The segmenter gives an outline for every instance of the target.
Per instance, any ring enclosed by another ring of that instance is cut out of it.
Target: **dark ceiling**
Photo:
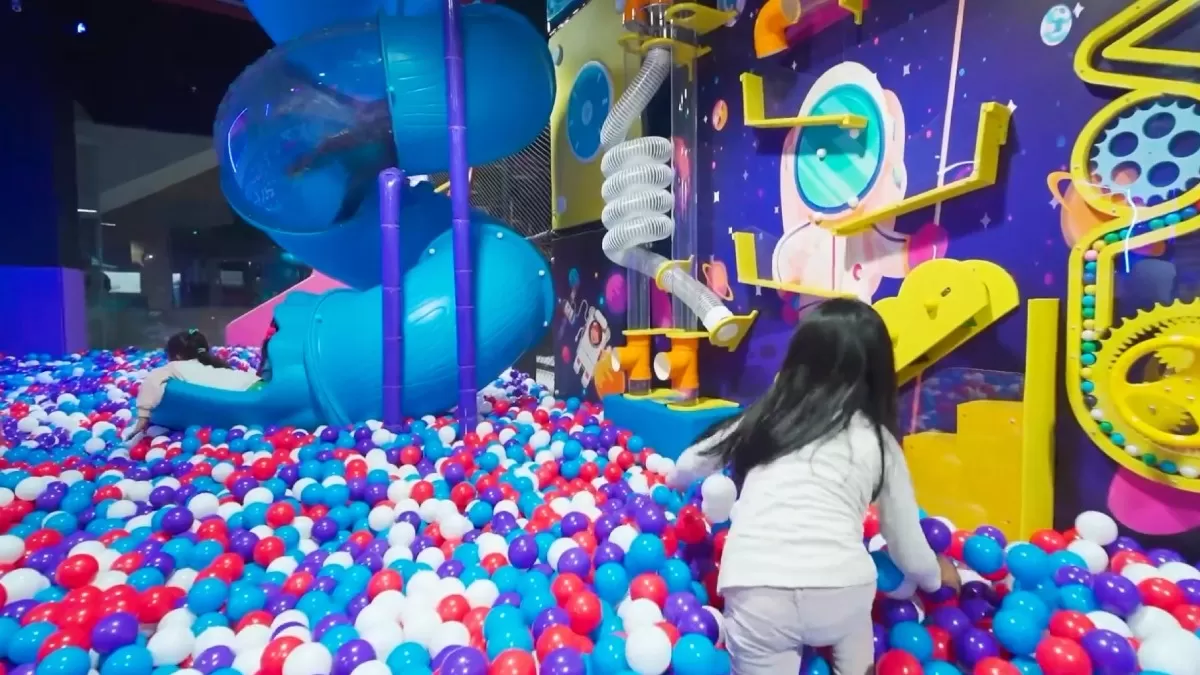
[[[67,87],[96,123],[205,135],[210,134],[216,109],[227,87],[247,66],[273,46],[265,34],[236,7],[220,0],[24,0],[24,2],[50,2],[62,43],[60,51],[69,67]],[[545,0],[508,0],[499,3],[518,11],[544,30]],[[76,30],[80,23],[87,29],[83,33]]]

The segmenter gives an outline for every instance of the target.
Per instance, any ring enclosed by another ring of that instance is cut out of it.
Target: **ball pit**
[[[555,399],[523,374],[509,373],[480,393],[485,420],[465,431],[448,418],[427,417],[389,428],[371,420],[349,428],[192,428],[177,433],[154,429],[136,442],[121,441],[139,379],[162,355],[129,349],[61,359],[0,359],[0,675],[385,675],[392,673],[459,675],[577,674],[714,675],[730,672],[715,581],[733,503],[733,481],[717,475],[680,493],[663,485],[673,463],[605,420],[598,405]],[[875,512],[864,519],[864,542],[879,568],[875,655],[879,675],[1149,673],[1200,675],[1200,571],[1170,550],[1144,550],[1103,513],[1087,512],[1066,532],[1040,531],[1028,541],[1010,541],[994,526],[965,531],[936,516],[922,519],[930,545],[959,562],[964,582],[961,592],[920,593],[889,560]],[[827,651],[806,648],[801,674],[831,673]],[[223,352],[238,368],[256,365],[253,350]]]

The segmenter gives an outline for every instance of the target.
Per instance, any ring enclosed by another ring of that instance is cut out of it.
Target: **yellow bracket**
[[[1011,112],[1007,106],[994,102],[982,103],[971,175],[906,198],[892,205],[835,222],[825,222],[822,227],[836,234],[846,236],[860,233],[869,229],[877,222],[913,212],[944,201],[993,185],[997,175],[1000,147],[1007,143]]]
[[[851,114],[840,114],[771,118],[766,118],[762,76],[746,72],[741,74],[744,125],[756,128],[790,128],[816,126],[838,126],[845,129],[862,129],[867,125],[867,119],[863,116]]]
[[[675,329],[671,328],[653,328],[651,329],[633,329],[622,331],[622,335],[626,337],[653,336],[667,335]]]
[[[667,291],[663,284],[663,277],[670,269],[678,269],[683,273],[692,276],[691,269],[694,260],[694,256],[689,256],[689,258],[682,260],[669,260],[661,264],[655,272],[654,281],[657,288],[666,293]]]
[[[856,25],[862,25],[863,21],[863,0],[838,0],[839,6],[852,14]]]
[[[1009,273],[996,264],[979,260],[960,261],[948,259],[936,259],[927,261],[913,269],[902,283],[897,296],[878,301],[873,305],[886,322],[894,347],[898,383],[906,382],[1017,307],[1020,301],[1016,283]]]
[[[710,47],[694,45],[668,38],[655,38],[647,39],[642,35],[630,32],[623,35],[617,42],[627,51],[643,55],[655,47],[666,47],[670,49],[676,66],[687,68],[690,79],[694,76],[693,66],[697,59],[711,52]]]
[[[724,348],[731,352],[736,350],[758,316],[758,311],[754,310],[746,315],[733,315],[721,320],[707,335],[710,343],[714,346]]]
[[[737,281],[742,284],[768,289],[826,298],[845,297],[855,297],[854,294],[825,288],[818,288],[759,277],[755,234],[751,232],[734,232],[733,236],[735,261]]]
[[[1100,52],[1104,59],[1115,62],[1136,63],[1158,66],[1164,65],[1185,68],[1200,68],[1200,52],[1145,47],[1140,45],[1145,43],[1173,23],[1200,5],[1200,0],[1178,0],[1148,20],[1122,34]]]
[[[1140,39],[1150,37],[1181,17],[1186,11],[1196,4],[1196,0],[1136,0],[1085,36],[1075,54],[1074,61],[1075,71],[1084,82],[1127,90],[1144,89],[1163,94],[1172,94],[1200,98],[1200,85],[1195,81],[1165,79],[1153,76],[1101,70],[1094,65],[1102,46],[1108,46],[1100,53],[1106,58],[1142,63],[1176,65],[1196,67],[1198,58],[1195,52],[1182,52],[1131,46],[1135,40],[1122,41],[1119,37],[1128,33]],[[1142,23],[1147,16],[1171,2],[1175,3],[1160,14]]]
[[[678,3],[669,8],[664,15],[670,24],[692,30],[698,37],[710,33],[725,25],[738,14],[734,11],[722,11],[695,3]]]

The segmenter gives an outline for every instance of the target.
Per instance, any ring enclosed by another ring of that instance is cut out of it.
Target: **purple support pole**
[[[470,183],[466,132],[463,51],[461,41],[458,0],[444,0],[444,32],[449,142],[450,155],[449,166],[450,195],[452,204],[452,227],[457,346],[459,398],[457,415],[463,431],[472,430],[478,418],[476,394],[475,312],[470,224]]]
[[[402,424],[403,337],[402,333],[403,307],[401,281],[399,215],[404,174],[399,169],[389,168],[379,174],[380,201],[381,255],[382,272],[381,276],[383,347],[383,424],[388,425]]]

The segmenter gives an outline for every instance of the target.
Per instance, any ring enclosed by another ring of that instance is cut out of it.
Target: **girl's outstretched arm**
[[[740,421],[740,416],[724,420],[707,430],[698,441],[688,448],[677,458],[674,469],[668,478],[668,483],[671,487],[679,489],[686,487],[696,480],[720,471],[723,467],[720,458],[708,452],[736,430]]]
[[[922,590],[933,593],[942,586],[941,568],[937,556],[928,543],[920,523],[920,513],[908,468],[900,445],[889,433],[883,432],[883,440],[886,446],[884,454],[885,465],[883,483],[878,502],[879,506],[881,530],[887,545],[887,552],[900,570],[917,583]]]

